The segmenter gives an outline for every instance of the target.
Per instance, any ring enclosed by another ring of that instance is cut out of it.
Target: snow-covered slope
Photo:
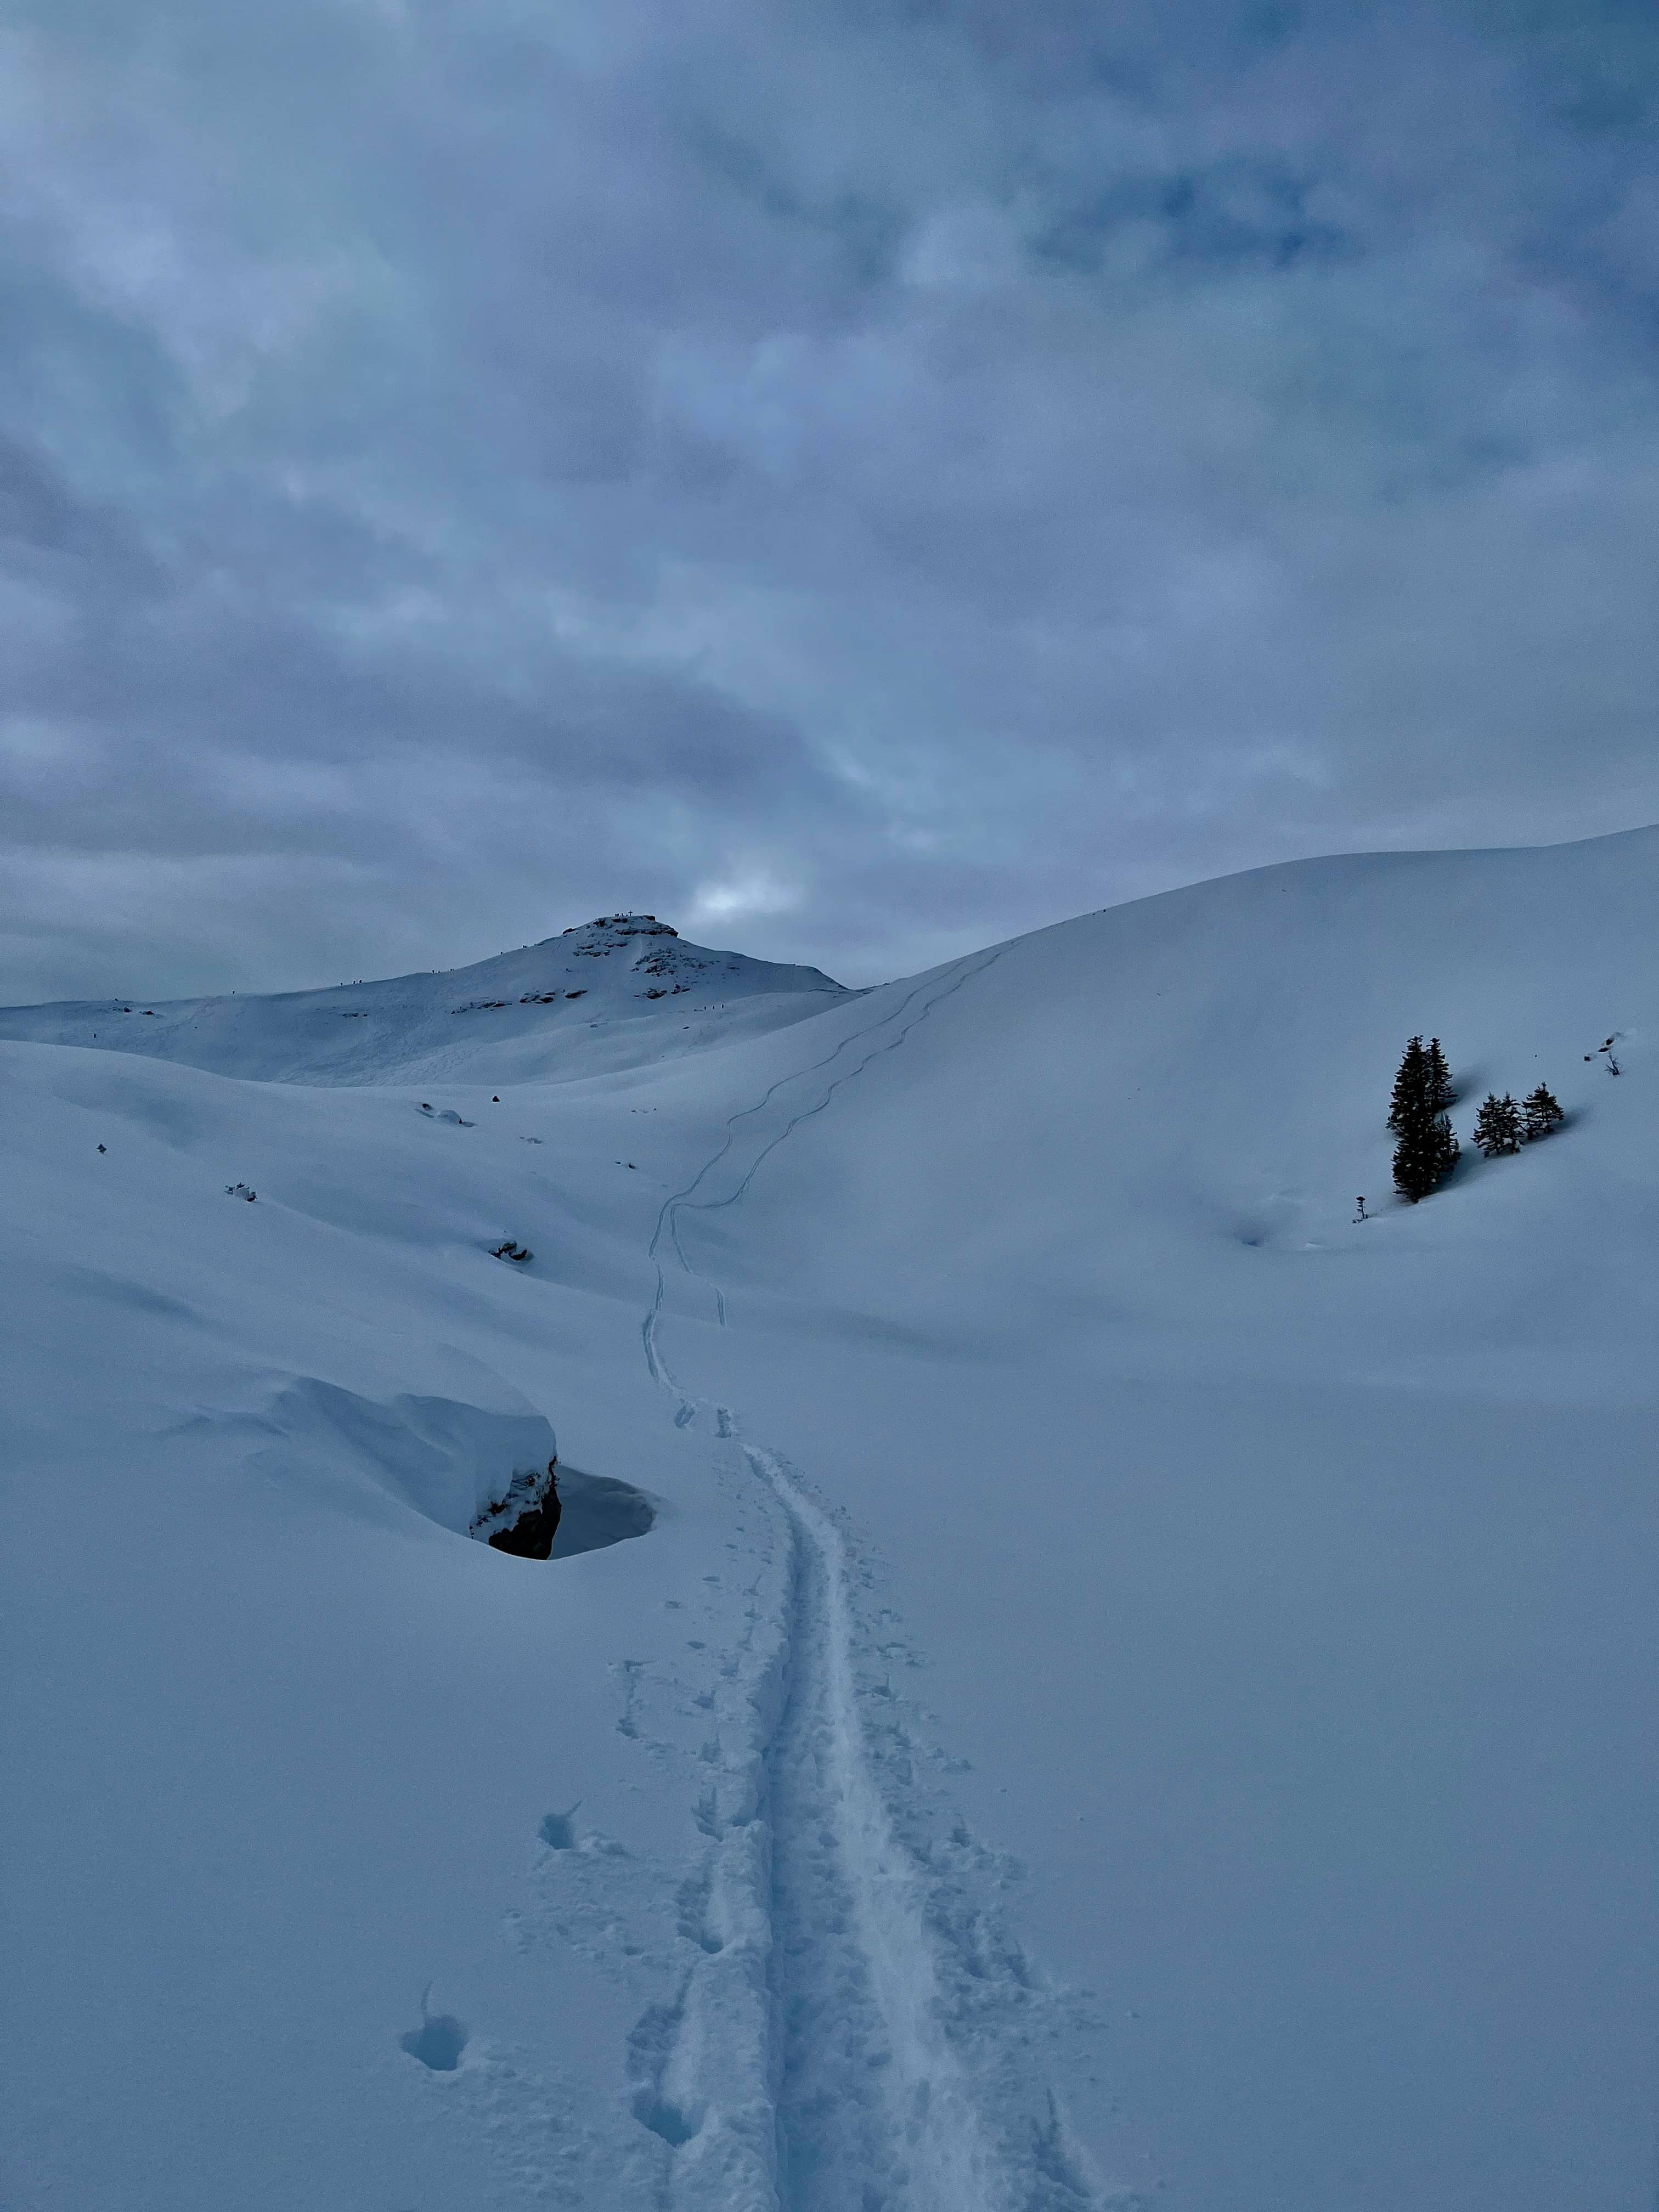
[[[376,1045],[318,1043],[324,994],[92,1026],[88,1009],[26,1012],[0,1053],[8,1549],[8,1991],[15,2021],[3,2201],[16,2207],[580,2207],[1011,2212],[1142,2202],[1203,2212],[1649,2212],[1657,1968],[1653,1636],[1659,831],[1541,852],[1352,858],[1262,872],[1088,917],[869,994],[694,991],[634,1006],[635,944],[575,964],[618,978],[614,1028],[452,977],[380,987]],[[1570,1121],[1517,1158],[1464,1164],[1419,1208],[1389,1200],[1383,1112],[1399,1045],[1415,1030],[1445,1040],[1466,1135],[1479,1093],[1550,1082]],[[648,1535],[541,1564],[498,1554],[464,1533],[476,1504],[552,1448],[567,1464],[645,1493]]]
[[[665,1051],[783,1026],[809,1016],[844,989],[817,969],[775,963],[692,945],[652,915],[617,915],[568,929],[558,937],[459,969],[264,998],[226,997],[167,1002],[125,998],[0,1010],[0,1038],[121,1049],[256,1080],[357,1084],[464,1073],[477,1081],[522,1081],[654,1060]]]

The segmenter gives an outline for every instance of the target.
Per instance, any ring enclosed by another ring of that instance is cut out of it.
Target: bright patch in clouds
[[[799,890],[763,872],[699,885],[694,896],[690,914],[694,923],[781,915],[799,904]]]

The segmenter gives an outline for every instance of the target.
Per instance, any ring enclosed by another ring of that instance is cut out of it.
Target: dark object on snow
[[[1490,1092],[1478,1109],[1472,1139],[1487,1158],[1518,1153],[1522,1141],[1522,1110],[1511,1096],[1506,1093],[1501,1099]]]
[[[500,1103],[499,1095],[493,1095],[491,1103]]]
[[[240,1197],[250,1203],[255,1202],[257,1194],[244,1183],[240,1182],[233,1185],[225,1186],[225,1194]]]
[[[1615,1036],[1610,1036],[1598,1049],[1598,1056],[1605,1056],[1608,1073],[1616,1077],[1622,1073],[1614,1051]]]
[[[106,1149],[105,1146],[101,1143],[97,1146],[97,1151],[100,1155],[105,1153]]]
[[[433,1984],[428,1984],[422,1997],[422,2027],[402,2036],[399,2047],[430,2070],[452,2072],[457,2069],[469,2037],[463,2023],[451,2014],[431,2015],[427,2008]]]
[[[1524,1115],[1523,1136],[1529,1142],[1547,1136],[1565,1119],[1564,1109],[1542,1082],[1522,1102]]]
[[[1371,1218],[1367,1212],[1364,1196],[1361,1194],[1356,1199],[1357,1211],[1354,1219],[1355,1224]]]
[[[509,1238],[499,1246],[491,1249],[491,1256],[520,1264],[529,1261],[533,1256],[530,1250]]]
[[[523,1498],[522,1508],[504,1526],[497,1528],[486,1538],[491,1548],[518,1557],[544,1560],[550,1558],[562,1510],[557,1488],[556,1455],[548,1462],[544,1484],[517,1476],[506,1498],[480,1519],[488,1520],[511,1510],[516,1494]]]
[[[1398,1139],[1393,1161],[1394,1182],[1403,1196],[1414,1204],[1431,1193],[1455,1164],[1460,1147],[1444,1109],[1455,1097],[1445,1059],[1437,1038],[1425,1051],[1419,1035],[1408,1040],[1395,1080],[1387,1125]]]
[[[560,1468],[555,1457],[544,1473],[529,1470],[515,1474],[506,1495],[486,1508],[471,1523],[470,1534],[500,1551],[525,1558],[562,1559],[646,1535],[653,1526],[658,1514],[654,1500],[632,1485],[616,1479],[592,1476],[572,1468]]]

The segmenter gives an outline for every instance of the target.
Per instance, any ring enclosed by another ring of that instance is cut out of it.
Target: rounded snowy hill
[[[114,1048],[252,1079],[337,1085],[445,1078],[502,1084],[602,1072],[651,1062],[665,1051],[784,1028],[853,994],[816,968],[777,963],[694,945],[652,915],[617,914],[567,929],[561,935],[461,969],[265,997],[231,996],[169,1001],[124,998],[0,1010],[0,1039]]]

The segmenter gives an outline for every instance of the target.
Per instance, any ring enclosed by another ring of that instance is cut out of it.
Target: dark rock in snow
[[[492,1521],[501,1523],[485,1535],[490,1547],[515,1556],[545,1560],[550,1555],[562,1511],[555,1458],[549,1461],[544,1475],[515,1474],[505,1497],[488,1509],[474,1524],[474,1533],[483,1533]]]

